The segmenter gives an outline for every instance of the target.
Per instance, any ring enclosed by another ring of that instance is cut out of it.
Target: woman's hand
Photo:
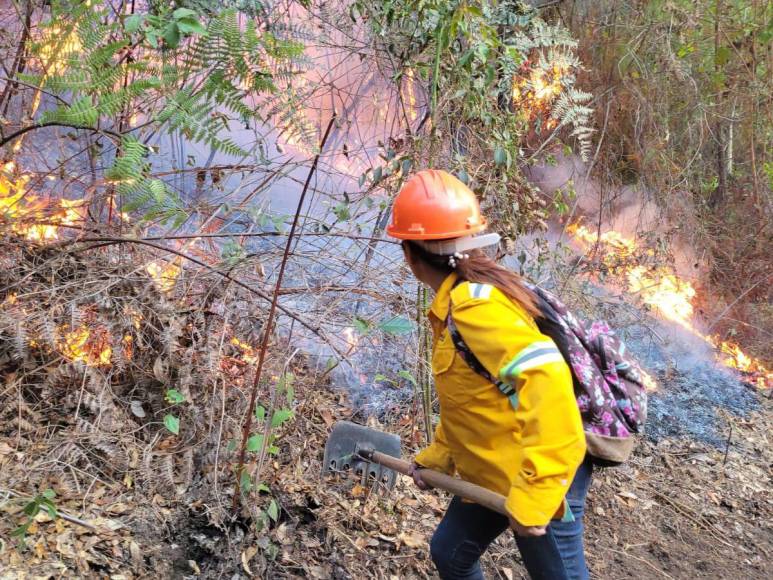
[[[419,489],[426,490],[431,489],[430,485],[423,481],[421,474],[422,466],[421,466],[414,462],[411,466],[409,473],[412,477],[416,485]]]
[[[512,517],[510,517],[510,526],[519,537],[538,537],[546,534],[546,526],[524,526]]]

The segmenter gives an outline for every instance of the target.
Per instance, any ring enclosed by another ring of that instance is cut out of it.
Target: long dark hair
[[[553,340],[570,369],[576,393],[580,387],[571,365],[568,342],[554,311],[544,301],[525,285],[522,278],[517,274],[499,264],[480,249],[464,252],[470,257],[456,261],[456,268],[449,266],[449,256],[433,254],[411,241],[402,242],[410,246],[412,253],[432,268],[448,274],[455,270],[460,278],[470,282],[491,284],[496,287],[511,300],[520,305],[534,320],[541,333]]]
[[[452,268],[449,264],[449,256],[445,256],[431,253],[415,242],[409,241],[403,241],[410,247],[411,253],[432,268],[448,274],[455,270],[462,280],[476,283],[491,284],[497,288],[511,300],[521,306],[535,320],[542,317],[542,313],[539,307],[539,299],[524,283],[522,278],[514,272],[502,266],[480,249],[466,251],[468,258],[456,260],[456,267]]]

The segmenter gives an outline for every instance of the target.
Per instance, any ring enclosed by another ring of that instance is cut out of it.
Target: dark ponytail
[[[470,250],[464,253],[470,257],[456,260],[456,267],[452,268],[449,264],[449,256],[432,254],[416,243],[411,241],[405,241],[410,247],[412,255],[416,256],[432,268],[448,274],[455,270],[463,281],[493,285],[511,300],[519,305],[535,320],[542,317],[542,313],[539,307],[539,299],[530,289],[526,287],[521,277],[517,274],[499,264],[480,249]]]

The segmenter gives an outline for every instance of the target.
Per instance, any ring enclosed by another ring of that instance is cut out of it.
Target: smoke
[[[656,319],[648,314],[624,288],[615,292],[597,285],[591,287],[592,303],[604,304],[605,315],[613,319],[630,350],[656,378],[661,388],[651,396],[648,436],[656,441],[666,437],[687,437],[719,445],[726,439],[726,428],[717,410],[743,415],[758,407],[758,393],[741,381],[741,376],[716,362],[716,351],[705,339],[675,323]],[[530,181],[549,197],[562,196],[570,209],[569,215],[553,222],[546,237],[554,249],[568,224],[583,223],[593,234],[614,231],[623,237],[635,241],[643,263],[649,266],[669,267],[678,278],[699,288],[707,269],[684,236],[682,224],[674,223],[656,203],[651,192],[640,186],[612,186],[589,176],[588,167],[578,157],[558,155],[552,162],[527,168],[525,172]],[[532,237],[519,242],[539,247]],[[599,312],[588,312],[586,318],[598,318]],[[692,321],[698,328],[701,321]]]
[[[552,223],[552,237],[570,223],[582,223],[592,231],[600,229],[601,233],[613,230],[628,238],[644,240],[656,247],[668,250],[676,275],[699,286],[707,270],[700,257],[683,234],[684,226],[680,223],[673,223],[668,214],[659,207],[652,192],[640,185],[611,185],[590,175],[589,166],[577,156],[558,154],[550,162],[526,167],[524,172],[531,183],[539,188],[548,197],[562,196],[571,211],[558,223]]]

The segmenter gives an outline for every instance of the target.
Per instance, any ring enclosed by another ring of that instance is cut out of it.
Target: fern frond
[[[49,123],[57,123],[92,127],[96,126],[99,116],[99,112],[92,102],[90,97],[84,96],[69,105],[61,105],[52,111],[47,111],[42,114],[40,120],[40,124]]]

